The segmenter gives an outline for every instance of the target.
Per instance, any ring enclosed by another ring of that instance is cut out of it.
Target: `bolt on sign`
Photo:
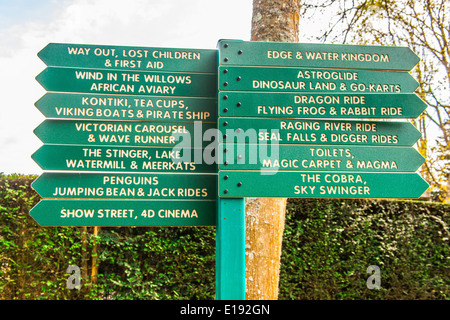
[[[48,92],[35,104],[46,118],[33,132],[45,144],[31,156],[45,172],[31,184],[44,199],[29,213],[42,225],[75,226],[215,226],[215,210],[217,193],[216,186],[216,163],[210,159],[205,163],[205,150],[213,148],[202,139],[207,132],[216,130],[217,115],[216,96],[216,70],[217,50],[197,49],[158,48],[51,43],[37,54],[48,67],[35,78]]]

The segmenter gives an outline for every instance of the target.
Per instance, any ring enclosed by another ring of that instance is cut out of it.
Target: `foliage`
[[[40,199],[30,186],[34,176],[0,176],[0,299],[128,299],[214,299],[215,247],[215,228],[190,227],[132,228],[128,227],[102,228],[98,236],[94,237],[91,228],[71,227],[40,227],[27,213]],[[450,292],[449,205],[412,201],[305,199],[289,199],[284,235],[280,281],[280,299],[449,299]],[[65,284],[69,276],[66,272],[69,265],[78,265],[82,272],[81,290],[69,290]],[[381,268],[381,290],[368,290],[366,268],[375,264]],[[96,282],[91,280],[91,264],[95,249],[98,253],[99,273]]]
[[[280,298],[290,299],[449,299],[450,290],[449,207],[444,205],[409,201],[367,200],[318,200],[289,199],[286,217],[287,222],[284,237],[284,245],[281,265]],[[366,280],[370,275],[365,272],[370,265],[380,266],[381,280],[381,290],[367,289]]]
[[[103,275],[104,289],[103,295],[108,298],[115,299],[182,299],[199,300],[212,299],[214,295],[214,275],[215,261],[214,256],[215,244],[214,229],[201,227],[186,227],[144,228],[102,228],[100,247],[101,248],[99,273]]]
[[[82,234],[81,228],[41,228],[27,212],[39,201],[39,197],[31,187],[31,182],[37,177],[17,175],[4,176],[0,175],[0,223],[1,227],[0,234],[0,299],[80,299],[87,298],[89,294],[89,286],[80,291],[73,291],[65,290],[68,275],[64,273],[70,264],[81,265],[89,247],[83,248],[81,244]]]

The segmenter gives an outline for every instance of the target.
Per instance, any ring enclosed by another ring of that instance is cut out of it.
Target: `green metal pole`
[[[224,199],[218,198],[218,215],[216,231],[216,300],[245,300],[246,293],[245,280],[245,203],[244,198],[232,198]]]

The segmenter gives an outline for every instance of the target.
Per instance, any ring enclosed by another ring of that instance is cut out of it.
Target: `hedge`
[[[36,176],[0,175],[0,299],[178,299],[214,299],[215,247],[215,229],[210,227],[115,227],[101,228],[98,235],[94,237],[93,228],[79,227],[40,227],[27,213],[40,199],[30,186]],[[281,264],[279,300],[328,299],[332,300],[353,299],[450,299],[449,205],[437,203],[413,201],[320,199],[288,199]],[[80,266],[82,274],[81,289],[67,289],[68,265]],[[367,268],[373,265],[380,267],[380,289],[369,289]],[[98,262],[98,274],[96,278],[91,277],[93,260]]]

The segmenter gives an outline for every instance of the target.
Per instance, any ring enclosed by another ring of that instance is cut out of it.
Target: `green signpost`
[[[140,226],[144,227],[151,226],[215,226],[216,222],[216,201],[212,200],[207,201],[197,200],[174,200],[170,201],[158,200],[141,200],[137,201],[123,200],[83,200],[83,201],[71,199],[63,200],[43,199],[30,211],[30,215],[42,226]]]
[[[246,92],[224,91],[219,93],[220,106],[219,113],[221,117],[293,118],[347,118],[370,119],[397,119],[416,118],[426,109],[426,105],[415,93],[397,94],[384,93],[378,94],[373,93],[367,94],[319,93],[279,93],[275,94],[270,92]]]
[[[32,185],[43,199],[30,214],[45,225],[138,226],[182,226],[215,225],[217,164],[212,161],[202,161],[205,152],[211,152],[212,146],[202,140],[208,130],[215,131],[217,119],[216,89],[217,50],[50,43],[37,54],[48,67],[35,78],[48,92],[34,104],[48,118],[33,131],[45,144],[31,156],[45,171]],[[101,215],[80,219],[79,212],[86,210],[117,212],[117,219]],[[64,217],[61,210],[73,212]],[[148,210],[147,219],[140,212]]]
[[[199,141],[200,145],[206,147],[212,143],[209,141],[203,141],[203,134],[208,130],[215,130],[216,126],[214,123],[174,122],[155,122],[133,121],[106,121],[72,120],[46,119],[34,131],[35,134],[42,142],[50,144],[60,144],[93,145],[151,146],[194,147],[195,142]],[[194,140],[196,135],[198,140]]]
[[[417,117],[427,106],[413,93],[419,84],[407,73],[420,59],[408,48],[261,42],[248,42],[236,40],[219,40],[218,99],[220,140],[219,149],[219,209],[226,200],[242,206],[244,197],[408,198],[419,197],[429,186],[415,171],[425,160],[411,147],[420,137],[420,133],[409,121],[395,122],[389,119],[408,119]],[[234,261],[227,266],[238,288],[245,281],[245,270],[240,262],[245,261],[245,252],[221,252],[221,261]],[[222,297],[238,297],[219,280],[217,288]],[[222,227],[223,233],[218,233],[217,242],[236,237],[236,232],[225,233],[227,227]],[[218,231],[220,225],[227,225],[227,219],[217,219]],[[234,230],[244,230],[242,220],[240,226],[233,225]]]
[[[318,198],[322,197],[329,198],[419,198],[429,186],[417,173],[388,173],[360,172],[356,173],[319,171],[315,172],[304,172],[268,171],[264,172],[252,171],[219,171],[219,197],[269,197]]]
[[[173,174],[147,174],[87,173],[61,173],[45,172],[32,183],[32,187],[44,198],[61,199],[69,198],[74,199],[162,199],[193,199],[214,200],[216,197],[216,179],[215,175]]]
[[[419,62],[418,56],[407,47],[402,47],[351,45],[303,43],[252,42],[237,40],[231,40],[225,39],[219,41],[220,65],[262,66],[295,67],[337,68],[394,70],[409,71]]]
[[[158,72],[109,70],[73,68],[48,67],[35,78],[47,91],[90,93],[121,94],[137,95],[168,96],[205,97],[215,98],[216,94],[216,74],[202,73]]]
[[[228,66],[219,68],[218,72],[220,76],[218,85],[221,91],[249,91],[282,92],[324,92],[328,93],[332,92],[341,93],[410,93],[415,91],[419,84],[409,73],[404,72],[400,72],[342,69],[283,68],[275,67],[263,67],[259,68],[253,67]]]
[[[418,198],[429,186],[416,172],[425,159],[412,147],[420,137],[420,132],[406,119],[415,119],[427,106],[414,92],[419,85],[408,72],[420,59],[407,47],[335,45],[219,40],[217,50],[49,43],[38,55],[48,67],[35,78],[48,91],[35,105],[47,119],[33,131],[44,145],[31,156],[45,172],[31,186],[44,198],[29,213],[42,226],[212,226],[216,228],[216,299],[225,300],[245,299],[245,197],[384,198]]]
[[[280,144],[339,144],[389,146],[412,146],[421,136],[420,132],[409,122],[373,121],[339,120],[306,119],[282,119],[260,118],[227,118],[219,118],[219,127],[224,134],[222,138],[224,142],[256,143],[261,142],[267,143],[274,142]]]
[[[46,118],[71,119],[114,120],[164,121],[198,121],[215,123],[217,120],[216,98],[178,97],[145,96],[115,95],[48,92],[34,104]]]
[[[278,171],[331,171],[348,172],[358,171],[367,172],[415,172],[424,163],[424,157],[415,149],[411,147],[384,147],[341,145],[310,145],[298,145],[242,144],[235,146],[227,147],[227,144],[222,144],[219,154],[219,170]]]
[[[92,146],[74,145],[61,145],[45,144],[38,149],[32,156],[33,160],[44,170],[83,171],[132,172],[199,173],[217,173],[215,163],[206,163],[204,153],[210,151],[209,149],[193,148],[157,147]]]
[[[172,71],[183,72],[216,73],[217,50],[203,49],[167,48],[96,45],[54,43],[50,43],[39,52],[38,56],[47,66],[70,67],[98,69],[103,69],[155,71]]]

